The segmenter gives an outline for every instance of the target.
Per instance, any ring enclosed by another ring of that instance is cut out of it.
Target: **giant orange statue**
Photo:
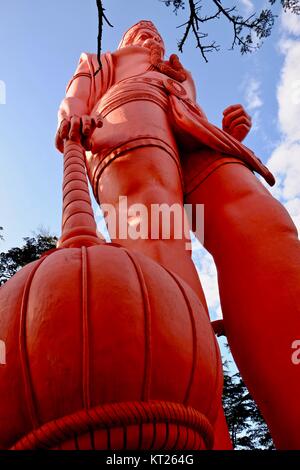
[[[225,329],[236,361],[248,386],[268,423],[278,448],[300,448],[300,435],[298,428],[300,410],[296,391],[300,384],[300,371],[291,361],[291,344],[299,336],[300,322],[298,301],[300,284],[300,252],[296,229],[285,209],[270,194],[254,175],[254,171],[262,175],[269,184],[274,185],[274,177],[255,155],[241,143],[251,127],[251,120],[241,106],[232,106],[224,111],[223,131],[212,125],[196,102],[195,87],[190,73],[183,68],[176,56],[172,55],[168,61],[164,60],[164,46],[162,38],[151,22],[141,21],[126,32],[116,52],[102,55],[102,71],[95,75],[98,66],[95,54],[82,54],[77,70],[68,87],[67,94],[60,107],[57,146],[61,149],[65,138],[80,134],[83,144],[88,149],[86,161],[89,177],[98,202],[114,204],[118,209],[118,195],[127,195],[129,203],[140,202],[148,207],[155,203],[182,204],[183,200],[192,204],[205,203],[205,246],[212,254],[217,265]],[[191,262],[190,255],[185,249],[185,239],[154,240],[150,238],[137,240],[114,238],[116,242],[149,256],[177,274],[191,286],[205,305],[201,287]],[[104,126],[93,131],[90,116],[101,116]]]
[[[300,333],[299,305],[300,255],[296,230],[288,214],[252,173],[257,171],[269,184],[274,185],[274,177],[252,151],[241,143],[251,128],[251,119],[239,104],[225,109],[222,130],[210,123],[196,101],[195,88],[191,75],[174,55],[165,61],[163,40],[151,21],[141,21],[126,32],[116,52],[102,54],[100,72],[95,54],[83,54],[60,107],[56,146],[64,153],[63,230],[57,249],[23,269],[0,289],[0,334],[7,344],[7,364],[0,369],[0,418],[4,424],[0,430],[0,447],[19,449],[45,448],[80,449],[230,449],[231,445],[221,403],[222,377],[219,352],[209,319],[204,294],[187,246],[189,235],[176,236],[177,222],[172,217],[167,238],[160,224],[157,237],[152,237],[153,205],[177,206],[185,219],[184,202],[205,205],[205,246],[212,254],[217,265],[225,330],[235,359],[250,390],[266,419],[277,448],[300,448],[298,392],[300,384],[300,371],[291,359],[293,342]],[[85,167],[98,203],[112,206],[119,216],[111,244],[105,244],[97,235],[86,182]],[[143,226],[147,216],[148,232],[137,239],[130,236],[130,226]],[[138,213],[129,211],[136,204],[146,209]],[[125,216],[126,235],[120,225]],[[128,212],[121,204],[126,196]]]
[[[214,424],[219,411],[222,388],[221,360],[216,340],[204,307],[193,291],[180,277],[139,253],[111,244],[106,244],[97,236],[85,173],[85,155],[80,143],[73,139],[64,144],[64,168],[62,234],[57,247],[20,271],[0,289],[0,336],[5,340],[7,355],[6,365],[0,368],[0,448],[19,450],[39,449],[88,450],[107,450],[211,449],[214,444]]]

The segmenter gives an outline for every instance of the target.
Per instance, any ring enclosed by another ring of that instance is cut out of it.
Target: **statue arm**
[[[90,138],[93,132],[96,127],[101,127],[102,123],[100,116],[91,116],[91,86],[93,77],[89,65],[86,54],[82,54],[80,58],[78,66],[74,74],[67,87],[66,95],[60,105],[58,113],[58,127],[56,135],[56,146],[59,151],[63,152],[64,139],[68,139],[80,141],[88,151],[90,144]]]
[[[248,134],[250,130],[252,125],[252,121],[250,116],[245,110],[243,106],[239,104],[235,104],[237,105],[232,105],[227,108],[223,111],[223,119],[222,124],[223,130],[227,133],[231,135],[239,141],[243,141]]]

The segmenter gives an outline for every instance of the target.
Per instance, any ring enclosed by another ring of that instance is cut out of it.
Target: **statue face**
[[[162,39],[158,32],[156,34],[153,30],[145,28],[144,28],[139,31],[139,32],[135,37],[132,42],[132,45],[138,45],[142,47],[149,47],[152,43],[153,45],[153,41],[159,45],[164,52],[164,44]]]

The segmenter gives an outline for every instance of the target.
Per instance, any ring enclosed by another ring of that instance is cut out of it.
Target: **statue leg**
[[[295,341],[300,339],[300,246],[295,226],[285,208],[273,197],[248,168],[241,164],[228,163],[218,167],[187,195],[186,202],[194,204],[201,203],[205,205],[205,247],[213,256],[217,267],[220,294],[226,333],[235,360],[248,387],[266,420],[277,448],[284,449],[300,449],[300,420],[299,391],[300,387],[300,367],[293,358]],[[198,157],[203,160],[205,154],[199,152]]]
[[[161,223],[156,238],[152,238],[151,230],[152,226],[151,208],[153,204],[165,204],[169,206],[176,204],[180,217],[184,217],[182,185],[177,165],[165,151],[157,147],[143,147],[128,151],[128,153],[116,159],[106,167],[100,179],[98,187],[98,196],[102,206],[109,203],[115,208],[117,215],[117,227],[116,234],[110,234],[113,242],[119,243],[126,248],[138,251],[150,257],[177,274],[191,286],[198,295],[206,309],[206,302],[199,278],[191,258],[191,250],[186,244],[190,242],[189,235],[176,239],[174,232],[176,223],[174,217],[170,217],[170,236],[162,231]],[[145,207],[147,213],[141,212],[136,216],[126,213],[131,224],[141,230],[148,222],[147,239],[138,238],[134,240],[130,235],[123,239],[120,235],[119,216],[124,207],[119,196],[126,196],[126,203],[128,208],[138,203]]]
[[[131,151],[114,161],[106,168],[101,177],[98,188],[98,197],[102,204],[111,204],[116,208],[118,217],[120,206],[119,196],[126,196],[128,208],[135,203],[144,204],[149,214],[151,204],[167,204],[171,206],[176,203],[184,214],[182,185],[177,166],[167,153],[158,148],[140,148]],[[120,244],[126,248],[138,251],[150,257],[177,274],[189,284],[197,294],[208,312],[204,295],[200,281],[191,258],[191,252],[185,244],[190,242],[189,236],[178,239],[174,239],[174,219],[170,228],[171,237],[167,240],[161,237],[157,240],[151,239],[151,233],[147,239],[133,239],[129,237],[125,239],[115,236],[111,240]],[[215,449],[228,449],[232,447],[222,405],[220,403],[220,410],[215,426]],[[117,225],[117,236],[121,227]]]

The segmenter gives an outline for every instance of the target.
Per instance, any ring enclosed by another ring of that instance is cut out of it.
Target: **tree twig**
[[[230,23],[233,31],[233,38],[231,48],[239,47],[242,54],[254,51],[260,47],[264,39],[270,36],[276,16],[271,9],[277,0],[268,0],[271,7],[262,9],[259,14],[254,13],[247,17],[239,13],[236,6],[227,7],[222,0],[212,0],[204,2],[204,0],[160,0],[167,6],[173,6],[174,13],[177,14],[180,9],[184,10],[188,4],[189,10],[189,16],[187,20],[178,27],[184,27],[185,29],[182,37],[178,43],[178,48],[181,53],[185,44],[190,34],[192,34],[196,40],[196,46],[200,51],[203,58],[207,62],[206,53],[211,51],[221,49],[214,40],[207,44],[204,43],[204,39],[209,37],[202,29],[202,25],[218,19],[223,18]],[[300,15],[300,0],[280,0],[283,10],[291,12]],[[214,12],[208,15],[201,15],[201,9],[208,4],[215,8]]]
[[[97,48],[97,58],[99,66],[98,70],[94,73],[95,77],[97,73],[102,69],[101,58],[102,43],[103,29],[103,24],[104,20],[110,27],[114,27],[113,26],[109,21],[107,17],[104,12],[105,12],[105,10],[102,3],[102,0],[96,0],[97,7],[98,11],[98,27]]]

